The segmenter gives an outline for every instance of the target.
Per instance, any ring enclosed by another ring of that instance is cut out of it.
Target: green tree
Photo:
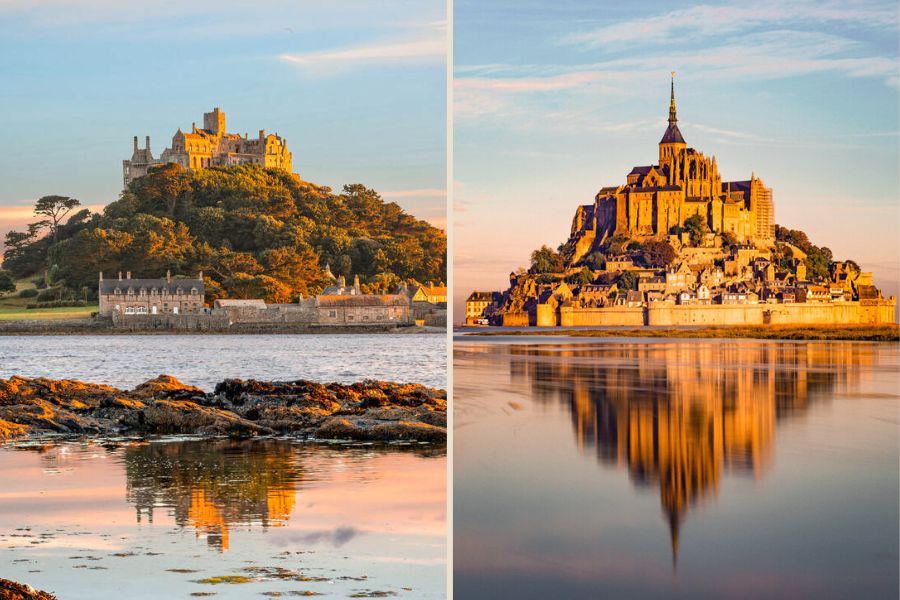
[[[688,232],[692,246],[700,246],[708,232],[708,229],[706,219],[700,215],[696,214],[685,220],[684,226],[684,230]]]
[[[554,273],[561,272],[564,268],[561,258],[558,253],[544,244],[541,248],[534,251],[531,256],[531,265],[530,272],[535,274]]]
[[[621,290],[637,290],[638,276],[632,271],[623,271],[617,281],[617,287]]]
[[[0,293],[11,292],[16,291],[16,284],[12,276],[8,271],[4,270],[0,270]]]
[[[736,235],[730,231],[726,231],[721,234],[722,246],[725,248],[732,248],[738,245],[738,241]]]
[[[58,235],[60,224],[65,217],[76,207],[80,205],[80,201],[71,197],[51,195],[53,196],[45,196],[37,200],[34,210],[34,215],[46,217],[46,221],[42,221],[39,223],[45,223],[50,229],[52,239],[54,243],[58,243]]]
[[[293,297],[314,295],[322,291],[324,284],[324,274],[318,263],[318,258],[312,250],[306,247],[297,249],[285,247],[281,247],[265,251],[261,256],[260,260],[266,274],[280,282],[289,292]]]
[[[642,261],[649,267],[654,267],[659,268],[668,266],[673,262],[676,256],[676,251],[667,241],[659,240],[649,240],[641,246],[641,253]]]

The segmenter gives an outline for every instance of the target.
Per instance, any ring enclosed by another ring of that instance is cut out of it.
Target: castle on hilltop
[[[203,128],[199,130],[193,122],[190,133],[185,133],[179,128],[173,137],[171,147],[165,149],[157,159],[153,157],[150,147],[150,136],[145,137],[145,148],[139,148],[137,135],[133,141],[133,153],[130,160],[123,160],[123,181],[126,188],[133,179],[147,174],[149,167],[173,162],[187,169],[201,169],[216,166],[225,166],[245,164],[255,164],[282,169],[288,172],[292,172],[292,153],[288,150],[286,140],[276,134],[266,134],[265,130],[260,130],[258,136],[253,139],[226,131],[226,115],[218,107],[203,115]]]
[[[617,234],[623,234],[632,239],[664,238],[681,233],[687,221],[696,214],[713,234],[729,233],[741,243],[763,247],[771,246],[775,240],[775,225],[772,192],[753,174],[749,180],[722,182],[714,155],[709,157],[687,145],[677,125],[673,72],[667,129],[659,143],[658,164],[634,167],[628,175],[625,184],[601,188],[592,204],[579,206],[573,221],[571,246],[575,254],[569,259],[574,263],[588,254],[607,239]]]

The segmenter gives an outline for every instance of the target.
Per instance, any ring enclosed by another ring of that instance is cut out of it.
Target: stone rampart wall
[[[593,326],[633,326],[638,327],[645,325],[645,309],[641,307],[617,307],[595,308],[585,308],[561,307],[560,312],[560,325],[564,327]]]

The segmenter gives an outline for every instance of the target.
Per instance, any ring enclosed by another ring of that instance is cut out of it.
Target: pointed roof
[[[684,144],[686,143],[677,125],[676,106],[674,92],[674,70],[672,73],[670,105],[669,110],[668,126],[659,144],[677,143]]]

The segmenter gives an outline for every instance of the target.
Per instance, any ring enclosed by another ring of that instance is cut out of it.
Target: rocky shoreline
[[[6,579],[0,578],[0,600],[57,600],[54,595],[44,592],[36,590],[30,586],[14,582]]]
[[[303,380],[284,382],[229,379],[217,384],[212,394],[182,383],[172,376],[161,375],[130,390],[72,380],[14,377],[0,381],[0,441],[49,434],[89,436],[191,434],[245,438],[264,435],[288,435],[318,440],[405,441],[442,443],[446,441],[446,391],[420,385],[369,380],[349,385],[333,383],[325,384]]]

